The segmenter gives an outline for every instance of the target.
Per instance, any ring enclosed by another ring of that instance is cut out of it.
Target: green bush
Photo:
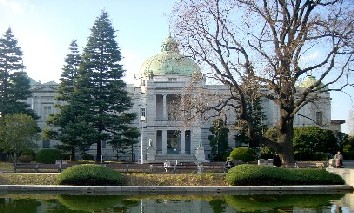
[[[61,185],[78,185],[91,186],[114,185],[122,185],[123,181],[123,176],[118,172],[110,168],[103,167],[99,165],[91,164],[87,164],[83,165],[79,165],[68,168],[63,171],[58,177],[58,183]]]
[[[81,156],[82,160],[95,160],[93,155],[85,153],[84,152]]]
[[[239,148],[235,148],[230,154],[230,158],[233,160],[240,160],[244,162],[246,162],[253,161],[257,159],[257,155],[255,150],[250,148],[244,147],[237,147]]]
[[[330,173],[323,169],[311,168],[282,168],[244,164],[231,168],[226,176],[226,180],[229,185],[235,185],[233,186],[242,185],[248,185],[246,186],[255,185],[267,185],[271,186],[278,185],[343,185],[344,181],[340,175],[336,174]]]
[[[62,153],[57,149],[41,149],[36,155],[36,160],[38,163],[53,164],[54,164],[56,160],[61,160],[62,156]]]

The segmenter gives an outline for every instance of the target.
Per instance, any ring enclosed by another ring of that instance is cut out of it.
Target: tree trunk
[[[279,147],[277,151],[281,157],[282,161],[285,166],[291,166],[295,163],[294,159],[293,146],[292,140],[294,132],[293,121],[293,119],[289,117],[287,113],[284,113],[284,110],[280,110],[282,111],[280,121],[278,126],[279,132],[279,137],[278,139]]]
[[[96,158],[96,162],[101,162],[102,149],[101,145],[102,147],[101,141],[97,142],[97,147]]]
[[[72,146],[71,153],[70,157],[71,161],[75,161],[75,147],[73,147]]]

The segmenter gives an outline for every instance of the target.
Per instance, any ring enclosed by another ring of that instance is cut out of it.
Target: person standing
[[[339,150],[337,153],[337,154],[334,155],[335,163],[336,163],[336,167],[339,168],[343,167],[343,156]]]
[[[278,153],[276,153],[273,158],[273,165],[276,167],[281,167],[281,163],[282,165],[281,159]]]
[[[232,169],[230,168],[234,167],[234,163],[229,159],[228,158],[224,166],[224,172],[226,172],[227,173],[229,169]]]

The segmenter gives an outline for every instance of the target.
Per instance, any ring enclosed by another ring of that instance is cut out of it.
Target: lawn
[[[150,186],[154,185],[159,186],[198,186],[202,185],[209,186],[226,186],[225,178],[225,174],[217,174],[205,173],[201,175],[197,174],[165,174],[157,173],[159,174],[137,173],[127,173],[129,174],[122,173],[126,181],[125,185],[132,186]],[[13,164],[9,162],[0,162],[0,185],[57,185],[57,177],[60,173],[13,173]]]

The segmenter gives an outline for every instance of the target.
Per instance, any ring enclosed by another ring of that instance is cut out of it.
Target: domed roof
[[[317,80],[314,76],[310,75],[308,75],[306,79],[302,82],[301,82],[299,86],[303,88],[307,88],[314,85],[317,81]],[[324,85],[322,82],[319,86],[320,88],[324,86]]]
[[[152,75],[150,74],[157,75],[171,75],[192,76],[196,72],[200,72],[199,66],[190,58],[186,56],[179,53],[178,44],[170,35],[161,45],[161,53],[147,59],[142,65],[141,70],[141,74],[145,76]]]

